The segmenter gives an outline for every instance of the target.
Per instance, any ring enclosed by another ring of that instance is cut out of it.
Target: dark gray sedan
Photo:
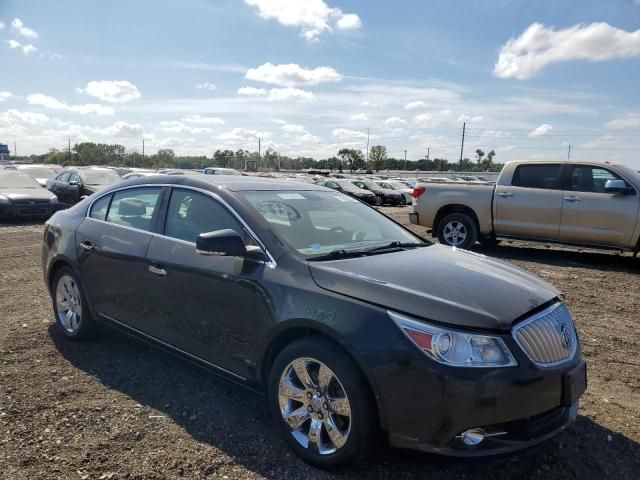
[[[88,336],[99,321],[148,340],[207,367],[218,374],[264,394],[283,438],[302,459],[321,468],[334,468],[365,458],[383,437],[392,445],[454,456],[474,456],[509,452],[541,443],[562,431],[576,418],[578,401],[586,386],[586,371],[571,314],[554,287],[517,267],[462,250],[429,243],[362,202],[343,193],[316,185],[234,176],[183,176],[146,177],[111,186],[52,217],[46,224],[42,254],[44,279],[50,292],[58,329],[71,340]]]
[[[0,218],[5,218],[48,217],[54,213],[58,206],[58,201],[57,197],[43,187],[33,178],[29,175],[18,171],[6,170],[0,171]]]

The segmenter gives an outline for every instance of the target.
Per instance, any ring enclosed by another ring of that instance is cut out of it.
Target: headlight
[[[54,204],[58,203],[58,199],[57,196],[54,195],[49,198],[49,202],[53,204]]]
[[[446,365],[458,367],[503,367],[516,366],[517,362],[502,339],[498,337],[457,331],[435,326],[418,321],[404,315],[388,311],[388,314],[405,335],[426,355],[433,360]]]
[[[0,204],[7,204],[11,203],[10,199],[8,197],[1,195],[0,196]]]

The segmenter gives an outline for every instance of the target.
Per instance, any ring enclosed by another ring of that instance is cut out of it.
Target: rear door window
[[[512,186],[527,188],[544,189],[561,189],[561,164],[534,164],[532,165],[521,165],[517,167],[512,180]]]
[[[95,219],[104,221],[105,220],[110,201],[111,201],[111,195],[107,195],[99,199],[94,202],[91,208],[90,214],[90,218],[94,218]]]
[[[152,231],[152,219],[158,204],[158,200],[162,189],[161,187],[144,187],[123,190],[115,192],[110,206],[108,210],[107,221],[119,225],[146,231]]]

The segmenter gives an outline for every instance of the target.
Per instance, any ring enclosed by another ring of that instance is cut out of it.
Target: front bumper
[[[44,203],[27,204],[21,203],[11,203],[9,204],[0,204],[0,218],[12,219],[23,218],[48,217],[57,211],[58,204]]]
[[[580,373],[585,365],[578,350],[572,359],[556,367],[537,368],[513,342],[507,342],[518,363],[518,367],[500,368],[458,368],[441,365],[421,355],[414,346],[402,340],[383,355],[384,359],[374,367],[373,375],[384,428],[388,433],[391,446],[454,456],[466,457],[501,454],[531,447],[552,438],[570,425],[576,417],[578,400],[585,388],[579,385],[573,395],[567,395],[567,376],[576,372]],[[482,442],[474,446],[465,445],[461,437],[462,432],[480,427],[487,435]]]

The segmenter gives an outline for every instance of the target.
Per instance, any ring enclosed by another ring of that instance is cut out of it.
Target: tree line
[[[365,171],[377,172],[382,170],[433,171],[463,171],[474,172],[501,171],[503,164],[494,162],[496,153],[492,150],[487,153],[477,148],[474,161],[466,157],[460,162],[442,158],[407,160],[388,156],[386,147],[382,145],[374,145],[369,150],[368,162],[365,152],[357,149],[340,149],[335,156],[319,160],[304,156],[293,157],[280,154],[270,147],[260,155],[257,151],[242,150],[217,150],[210,156],[179,156],[171,149],[160,149],[155,154],[145,155],[135,151],[127,152],[124,146],[116,144],[105,144],[89,142],[76,143],[70,150],[51,149],[47,154],[30,156],[33,162],[55,164],[66,166],[104,165],[127,167],[200,169],[212,166],[231,168],[241,170],[268,169],[277,171],[286,170],[321,169],[339,171]]]

